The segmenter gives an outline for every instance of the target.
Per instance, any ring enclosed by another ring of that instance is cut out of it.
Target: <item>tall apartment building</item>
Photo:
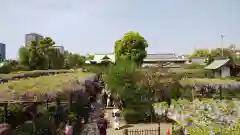
[[[56,46],[53,47],[57,49],[58,49],[60,53],[64,53],[64,48],[65,47],[61,46],[56,45]]]
[[[6,58],[6,45],[4,43],[0,43],[0,58],[1,60],[5,60]]]
[[[44,37],[42,35],[35,33],[28,33],[30,34],[26,34],[25,37],[25,45],[26,47],[30,47],[31,40],[32,41],[37,41],[35,42],[40,43],[40,40]]]

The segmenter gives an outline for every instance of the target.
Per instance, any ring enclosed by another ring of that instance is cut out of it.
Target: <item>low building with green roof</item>
[[[214,77],[222,77],[237,76],[239,74],[240,70],[240,66],[238,65],[232,60],[228,58],[218,58],[220,59],[216,59],[211,63],[204,68],[204,69],[208,70],[212,70],[214,73]]]

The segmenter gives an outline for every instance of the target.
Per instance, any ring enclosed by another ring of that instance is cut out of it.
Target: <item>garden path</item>
[[[122,117],[121,119],[120,126],[121,126],[120,130],[116,130],[111,127],[112,122],[111,124],[112,119],[111,114],[112,116],[112,109],[106,109],[105,112],[106,112],[105,115],[106,117],[110,122],[109,128],[107,130],[107,135],[123,135],[123,132],[125,128],[136,130],[138,129],[139,130],[143,130],[158,129],[158,124],[154,123],[150,123],[144,124],[143,123],[127,125],[124,121]],[[169,128],[171,129],[172,125],[170,124],[165,123],[161,123],[161,133],[164,135],[167,131],[168,127]]]
[[[103,109],[103,107],[101,103],[102,96],[100,93],[97,97],[97,102],[93,103],[94,107],[95,107],[95,111],[93,111],[90,115],[90,119],[88,123],[84,125],[83,131],[79,134],[82,135],[99,135],[98,129],[97,126],[97,119],[99,119],[100,114],[103,113],[102,107]]]
[[[97,127],[96,121],[99,117],[101,113],[105,112],[106,119],[110,122],[107,131],[107,135],[123,135],[123,133],[122,133],[125,128],[132,129],[138,129],[142,130],[146,129],[147,130],[152,129],[156,129],[158,128],[158,124],[138,124],[126,125],[122,117],[120,122],[121,126],[121,128],[120,130],[116,130],[111,127],[112,123],[112,116],[111,118],[112,113],[112,109],[107,109],[104,111],[102,110],[103,106],[101,103],[101,99],[102,95],[100,93],[97,97],[97,101],[99,102],[94,103],[95,109],[95,110],[91,115],[90,117],[92,117],[92,123],[90,119],[89,123],[84,125],[84,128],[80,135],[99,135],[99,133]],[[161,123],[161,131],[164,135],[165,134],[168,128],[172,129],[170,124]]]

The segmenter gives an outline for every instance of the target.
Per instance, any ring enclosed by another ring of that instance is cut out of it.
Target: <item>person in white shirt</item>
[[[108,94],[107,101],[107,107],[111,106],[110,105],[110,94]]]
[[[119,130],[120,128],[120,121],[121,113],[120,109],[119,109],[116,107],[115,106],[112,113],[113,121],[113,126],[115,130]]]

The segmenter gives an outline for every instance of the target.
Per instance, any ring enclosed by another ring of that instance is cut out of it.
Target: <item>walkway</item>
[[[153,124],[149,123],[145,124],[141,123],[137,124],[133,124],[129,125],[125,123],[123,118],[121,118],[120,122],[120,126],[121,126],[120,130],[116,130],[111,127],[112,122],[111,124],[112,119],[111,114],[112,116],[112,109],[106,109],[106,114],[107,118],[110,122],[109,128],[107,130],[107,135],[123,135],[123,130],[127,128],[131,130],[145,130],[158,129],[158,124],[154,123],[156,124],[151,123]],[[161,123],[161,133],[166,133],[168,128],[172,129],[171,128],[171,124],[163,123]]]
[[[99,135],[97,127],[97,120],[102,112],[104,112],[100,109],[103,107],[101,103],[101,95],[100,93],[97,97],[97,101],[99,101],[93,104],[95,108],[95,110],[91,115],[90,113],[90,118],[89,122],[85,125],[84,124],[84,128],[81,134],[79,135]],[[91,122],[91,118],[92,116],[92,120]]]

